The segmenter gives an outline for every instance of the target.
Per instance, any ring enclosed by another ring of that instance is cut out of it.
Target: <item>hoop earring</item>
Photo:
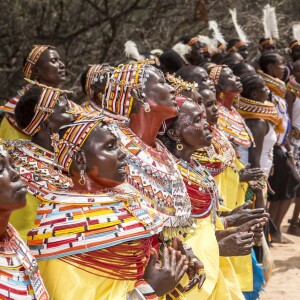
[[[147,114],[148,113],[151,111],[150,106],[148,102],[144,102],[143,105],[144,110]]]
[[[183,145],[178,141],[180,140],[177,140],[176,145],[176,147],[178,151],[182,151],[183,149]]]
[[[85,186],[86,182],[85,175],[85,171],[84,170],[80,170],[80,176],[79,183],[81,186]]]

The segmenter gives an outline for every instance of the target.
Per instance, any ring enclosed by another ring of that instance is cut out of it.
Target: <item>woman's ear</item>
[[[179,138],[179,134],[178,130],[177,130],[173,128],[174,129],[171,129],[167,130],[167,134],[169,138],[175,141],[177,141]]]
[[[74,164],[78,170],[79,171],[85,171],[87,167],[86,164],[86,159],[85,155],[83,151],[77,151],[74,155],[74,156],[73,160]]]

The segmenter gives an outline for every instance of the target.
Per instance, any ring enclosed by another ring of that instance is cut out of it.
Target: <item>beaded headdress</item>
[[[54,148],[55,156],[57,163],[62,166],[64,170],[68,172],[75,156],[75,154],[82,151],[82,147],[85,142],[90,134],[93,130],[98,124],[102,123],[104,124],[103,128],[107,127],[110,131],[114,132],[113,127],[108,125],[116,122],[114,120],[101,114],[95,114],[91,116],[81,116],[74,121],[74,123],[67,125],[61,127],[60,130],[67,129],[60,140],[57,133],[52,135],[52,143]]]
[[[169,83],[175,90],[175,94],[177,95],[181,93],[182,90],[194,91],[198,91],[198,84],[195,82],[192,83],[185,81],[181,78],[171,74],[167,73],[166,75],[166,79]]]
[[[147,79],[147,75],[145,71],[146,67],[151,64],[155,64],[155,60],[144,60],[142,61],[132,62],[128,64],[119,66],[113,69],[109,74],[109,76],[105,90],[105,95],[103,101],[103,107],[116,114],[128,117],[130,114],[132,108],[133,100],[132,89],[139,89],[143,90],[145,87],[145,83]]]
[[[23,71],[25,78],[31,79],[32,72],[33,68],[36,64],[43,52],[49,48],[53,49],[55,48],[49,45],[34,45],[33,49],[30,52],[26,59],[26,61],[23,68]]]
[[[215,86],[218,85],[218,84],[220,77],[222,71],[224,67],[228,67],[225,65],[218,65],[213,67],[212,67],[209,72],[209,79],[213,82]]]
[[[42,87],[42,92],[36,105],[34,109],[34,115],[31,121],[27,127],[22,130],[27,134],[31,136],[35,135],[41,128],[41,123],[49,118],[53,112],[53,110],[61,94],[72,93],[71,91],[61,90],[57,88],[53,88],[25,78],[25,80],[34,85]]]

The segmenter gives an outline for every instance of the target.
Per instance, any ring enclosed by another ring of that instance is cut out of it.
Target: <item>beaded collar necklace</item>
[[[218,205],[219,196],[218,189],[214,180],[212,176],[196,161],[192,160],[190,165],[181,159],[177,159],[177,164],[181,174],[184,180],[191,200],[192,208],[192,216],[196,218],[204,218],[211,214],[212,221],[215,225],[216,215],[216,209]]]
[[[233,142],[234,144],[243,146],[247,148],[251,146],[254,141],[252,134],[241,115],[240,115],[232,105],[231,110],[230,110],[220,103],[217,103],[219,114],[219,116],[217,125],[220,130],[227,136],[229,140]]]
[[[238,107],[238,111],[242,116],[245,119],[263,119],[267,121],[269,121],[276,125],[279,123],[279,119],[277,111],[273,103],[272,103],[268,101],[260,102],[243,97],[239,97]]]
[[[171,154],[159,140],[156,141],[156,149],[149,146],[144,143],[126,126],[120,125],[118,129],[118,134],[124,149],[128,154],[127,159],[128,163],[127,178],[128,182],[140,191],[143,195],[147,197],[149,203],[159,211],[161,212],[164,218],[164,236],[172,237],[179,233],[183,234],[188,231],[194,220],[190,219],[191,204],[183,180],[175,162]]]
[[[212,140],[212,145],[208,147],[198,149],[193,153],[192,157],[193,161],[198,162],[208,170],[211,175],[215,176],[223,172],[225,168],[230,167],[235,170],[234,161],[236,157],[234,149],[232,145],[229,141],[225,134],[224,134],[215,126],[211,126]]]
[[[4,299],[31,299],[46,300],[50,299],[43,282],[38,267],[37,262],[26,245],[21,239],[12,225],[8,224],[5,241],[6,242],[0,243],[0,275],[1,295],[7,297]]]
[[[286,91],[286,87],[285,82],[277,78],[275,78],[267,74],[260,70],[256,71],[262,76],[265,82],[265,83],[272,92],[276,95],[280,96],[281,98],[285,98]]]

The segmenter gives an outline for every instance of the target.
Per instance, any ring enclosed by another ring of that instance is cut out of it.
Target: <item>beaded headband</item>
[[[198,84],[195,82],[191,83],[183,80],[182,78],[174,76],[174,75],[167,73],[166,75],[166,79],[171,85],[175,90],[175,94],[178,95],[183,90],[199,91],[198,90]]]
[[[60,140],[57,132],[51,136],[51,137],[57,163],[62,166],[65,171],[69,172],[70,167],[72,163],[76,153],[82,151],[82,147],[85,142],[90,134],[97,125],[101,123],[104,123],[103,129],[105,127],[114,133],[114,128],[109,125],[117,122],[110,118],[103,115],[98,115],[79,117],[74,123],[67,125],[61,127],[60,130],[67,128],[67,129],[62,138]]]
[[[291,50],[296,46],[300,46],[300,41],[295,41],[292,43],[291,44],[289,47],[290,51]]]
[[[53,48],[53,49],[55,48],[49,45],[34,45],[33,49],[31,51],[27,57],[23,69],[23,71],[25,78],[30,79],[31,79],[32,72],[33,68],[36,64],[43,52],[49,48]]]
[[[94,94],[94,90],[91,88],[92,84],[93,84],[99,80],[101,81],[105,78],[104,77],[103,75],[107,73],[111,70],[113,70],[116,68],[111,67],[107,64],[99,64],[95,65],[89,65],[90,67],[87,73],[86,77],[85,86],[85,90],[84,92],[88,95],[92,95]]]
[[[146,80],[148,76],[145,72],[145,68],[150,64],[155,64],[155,61],[151,60],[145,60],[141,61],[136,61],[125,65],[121,65],[116,68],[112,70],[109,76],[105,90],[105,95],[103,101],[104,108],[116,114],[128,117],[130,114],[132,108],[133,100],[134,99],[131,93],[132,89],[144,89]]]
[[[229,52],[233,52],[237,50],[239,48],[243,46],[244,46],[248,45],[243,41],[240,41],[233,46],[226,51]]]
[[[190,39],[188,43],[189,46],[191,46],[200,40],[199,39],[198,37],[194,37]]]
[[[215,86],[218,84],[220,77],[222,71],[224,67],[228,67],[225,65],[219,65],[212,67],[210,70],[209,75],[209,79],[213,82]]]
[[[276,44],[276,40],[271,38],[266,38],[268,39],[265,39],[262,41],[260,43],[261,46],[271,45],[275,45]]]
[[[25,80],[34,85],[42,87],[42,92],[36,105],[34,109],[34,115],[31,121],[25,129],[21,129],[28,135],[33,136],[41,129],[41,123],[49,118],[53,112],[53,110],[61,94],[72,93],[71,91],[61,90],[57,88],[53,88],[25,78]]]

